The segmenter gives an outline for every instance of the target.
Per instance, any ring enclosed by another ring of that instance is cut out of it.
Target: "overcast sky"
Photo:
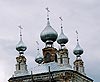
[[[79,34],[79,41],[81,46],[84,50],[84,54],[82,56],[85,66],[85,71],[87,75],[88,76],[94,79],[94,82],[100,82],[100,65],[100,39],[100,0],[0,0],[0,82],[7,82],[8,79],[14,74],[16,61],[16,56],[18,56],[18,52],[15,49],[17,42],[18,44],[19,38],[19,30],[18,26],[21,25],[22,25],[23,29],[22,31],[23,35],[23,40],[25,44],[26,44],[28,48],[26,52],[25,51],[25,56],[27,59],[28,68],[29,70],[33,69],[34,66],[36,66],[34,59],[36,56],[36,47],[37,49],[36,41],[38,41],[40,45],[40,49],[42,49],[44,47],[44,43],[40,40],[40,35],[41,31],[45,28],[46,24],[46,12],[45,8],[48,7],[49,7],[50,13],[50,21],[51,25],[58,33],[59,35],[60,31],[60,23],[59,16],[62,16],[63,20],[64,33],[65,33],[69,40],[69,41],[66,45],[67,49],[68,47],[70,58],[70,62],[73,67],[73,62],[75,61],[75,57],[73,54],[73,49],[75,48],[76,44],[76,35],[75,31],[78,30]],[[58,47],[58,45],[55,41],[55,46]]]

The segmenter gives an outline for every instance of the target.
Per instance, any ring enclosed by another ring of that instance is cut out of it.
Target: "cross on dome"
[[[77,57],[81,57],[79,56],[82,55],[84,51],[83,50],[80,46],[78,41],[79,41],[78,37],[78,33],[76,29],[77,39],[77,44],[73,51],[73,52]]]
[[[18,26],[20,29],[20,40],[16,47],[16,50],[20,53],[18,54],[23,54],[24,52],[27,48],[22,40],[22,33],[21,29],[24,29],[20,26],[22,25]]]
[[[46,8],[47,12],[47,20],[49,20],[49,13],[50,11],[48,7]]]

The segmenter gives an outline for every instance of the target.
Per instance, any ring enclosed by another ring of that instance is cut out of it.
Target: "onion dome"
[[[57,41],[58,44],[66,44],[68,42],[68,38],[64,35],[63,31],[63,27],[61,27],[61,34],[58,36]]]
[[[27,48],[23,42],[22,39],[21,39],[17,45],[16,48],[17,52],[18,50],[20,54],[24,54],[23,53]]]
[[[47,22],[47,26],[45,28],[41,33],[40,36],[42,41],[44,42],[51,41],[55,42],[57,38],[58,34],[57,33],[50,25],[49,19]]]
[[[23,54],[24,52],[27,48],[22,40],[22,36],[21,31],[22,27],[21,26],[17,26],[20,28],[20,40],[16,47],[16,50],[20,53],[18,54]]]
[[[77,40],[77,44],[74,50],[73,51],[74,54],[78,57],[80,57],[81,54],[83,54],[83,50],[80,46],[78,41]]]
[[[42,57],[38,57],[35,59],[36,63],[41,64],[43,62],[43,58]]]
[[[43,62],[43,58],[41,56],[39,52],[39,49],[37,49],[38,51],[38,53],[35,59],[35,62],[39,64],[41,64]]]

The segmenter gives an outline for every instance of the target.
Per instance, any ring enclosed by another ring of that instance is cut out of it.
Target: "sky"
[[[61,23],[59,19],[60,15],[63,19],[63,29],[66,36],[68,37],[69,41],[66,45],[69,51],[70,61],[70,63],[73,67],[73,63],[75,60],[75,56],[73,53],[73,49],[75,48],[76,44],[76,35],[75,31],[77,30],[79,34],[79,42],[84,51],[82,58],[84,62],[85,67],[85,71],[87,75],[88,76],[94,80],[94,82],[99,82],[100,72],[99,74],[100,69],[100,65],[99,67],[100,61],[100,36],[100,0],[0,0],[0,82],[7,82],[8,79],[14,74],[16,61],[16,57],[19,55],[17,51],[16,50],[16,46],[19,40],[19,29],[18,27],[20,24],[23,28],[22,32],[23,36],[23,40],[27,47],[28,48],[25,53],[25,56],[27,59],[28,70],[30,71],[31,70],[37,65],[34,60],[36,56],[37,48],[36,40],[37,41],[39,42],[40,51],[42,55],[42,48],[44,48],[45,44],[41,41],[40,36],[41,31],[45,28],[46,24],[46,13],[47,15],[45,8],[48,7],[50,11],[50,22],[52,27],[60,34],[60,23]],[[54,46],[58,48],[58,45],[56,41],[54,44]]]

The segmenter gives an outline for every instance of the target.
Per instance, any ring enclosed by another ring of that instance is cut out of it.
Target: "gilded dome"
[[[57,38],[58,34],[57,33],[50,25],[49,19],[47,22],[47,25],[43,31],[41,32],[40,37],[43,42],[50,41],[51,41],[55,42]]]
[[[66,37],[65,34],[64,35],[63,30],[61,26],[61,34],[58,36],[57,41],[58,44],[66,44],[68,41],[67,35]]]

